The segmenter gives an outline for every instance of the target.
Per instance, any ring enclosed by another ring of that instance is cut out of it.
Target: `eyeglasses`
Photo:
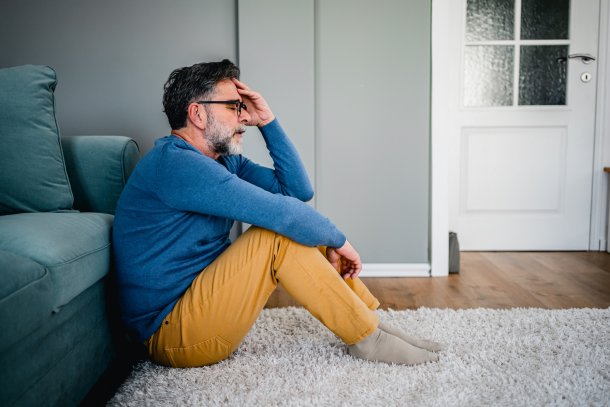
[[[228,100],[226,101],[198,101],[195,103],[202,104],[217,104],[234,105],[234,110],[238,111],[237,112],[237,114],[238,118],[241,114],[242,109],[247,111],[247,107],[246,104],[238,100]]]

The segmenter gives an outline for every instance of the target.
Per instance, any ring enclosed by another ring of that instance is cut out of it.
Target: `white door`
[[[450,190],[450,230],[457,230],[462,250],[587,250],[589,245],[597,65],[599,0],[451,0],[451,54],[453,80],[446,94],[454,101],[448,115],[451,121],[449,174]]]

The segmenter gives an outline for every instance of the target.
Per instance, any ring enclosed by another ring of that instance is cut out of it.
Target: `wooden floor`
[[[461,273],[437,278],[363,278],[364,282],[379,300],[383,309],[415,309],[423,306],[454,309],[483,307],[488,308],[536,307],[543,308],[579,308],[583,307],[606,308],[610,306],[610,254],[599,252],[461,252]],[[280,286],[272,295],[267,304],[268,308],[291,306],[299,306]]]

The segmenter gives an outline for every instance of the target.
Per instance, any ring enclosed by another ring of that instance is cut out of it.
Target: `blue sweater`
[[[124,323],[144,341],[154,333],[196,276],[230,245],[229,234],[233,221],[237,220],[277,232],[307,246],[325,245],[332,247],[341,247],[347,239],[330,221],[304,202],[312,198],[313,191],[302,163],[294,146],[276,120],[260,129],[274,163],[274,169],[265,168],[240,155],[224,157],[215,160],[206,156],[177,136],[168,136],[157,140],[154,147],[139,163],[130,177],[118,202],[113,229],[113,248]]]

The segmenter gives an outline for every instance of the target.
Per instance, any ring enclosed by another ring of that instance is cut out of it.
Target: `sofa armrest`
[[[68,174],[74,198],[74,209],[86,212],[98,212],[114,214],[118,199],[129,176],[140,158],[140,152],[137,143],[131,138],[120,136],[74,136],[62,138],[62,146]]]

